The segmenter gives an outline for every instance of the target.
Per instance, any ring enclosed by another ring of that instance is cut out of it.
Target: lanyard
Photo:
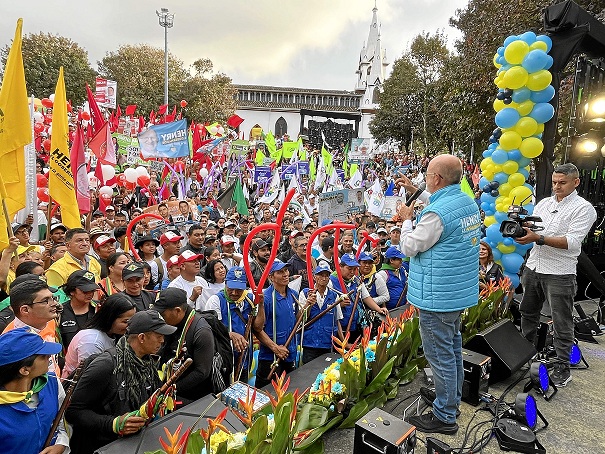
[[[180,337],[179,340],[176,351],[175,356],[176,360],[179,356],[185,342],[185,340],[186,334],[190,326],[191,325],[196,312],[192,310],[189,315],[187,319]]]

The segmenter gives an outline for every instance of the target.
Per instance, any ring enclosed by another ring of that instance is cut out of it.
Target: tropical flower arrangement
[[[278,454],[298,452],[313,454],[324,453],[322,435],[329,429],[353,427],[356,421],[376,406],[380,406],[397,395],[399,385],[410,382],[425,363],[425,358],[419,355],[420,340],[419,321],[414,309],[411,309],[396,319],[388,317],[381,325],[375,338],[371,340],[369,327],[364,330],[361,338],[350,346],[348,336],[343,340],[333,338],[334,346],[340,357],[320,374],[310,388],[302,392],[298,389],[288,393],[290,379],[283,375],[272,382],[276,397],[270,396],[271,404],[259,412],[253,413],[256,390],[251,391],[245,401],[240,399],[240,411],[232,410],[247,428],[246,432],[230,433],[222,423],[227,413],[227,408],[214,419],[208,419],[208,428],[194,431],[190,428],[182,435],[180,426],[174,434],[165,429],[167,440],[159,439],[163,449],[149,454]]]
[[[465,310],[462,315],[461,324],[461,330],[463,345],[464,345],[479,332],[482,331],[506,317],[511,317],[508,303],[512,297],[511,293],[512,287],[512,281],[507,277],[496,282],[494,281],[487,282],[484,288],[480,291],[478,304]]]

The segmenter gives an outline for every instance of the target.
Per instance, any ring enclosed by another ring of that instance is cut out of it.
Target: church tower
[[[362,114],[362,118],[359,133],[359,137],[371,137],[368,125],[378,107],[378,102],[377,97],[382,88],[386,75],[386,71],[389,64],[386,55],[386,50],[381,47],[380,25],[377,18],[377,7],[375,2],[368,38],[361,49],[358,68],[356,72],[357,78],[355,89],[356,94],[363,94],[360,103],[359,109]]]

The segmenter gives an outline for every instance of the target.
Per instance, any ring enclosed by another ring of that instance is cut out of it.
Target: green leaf
[[[356,401],[359,397],[361,390],[362,386],[365,385],[365,379],[363,384],[360,385],[360,376],[354,365],[347,360],[344,360],[340,366],[340,382],[344,385],[346,389],[346,393],[350,400]]]
[[[165,454],[167,453],[163,450],[158,450],[154,451],[145,451],[145,454]]]
[[[271,452],[272,442],[269,440],[263,440],[250,451],[250,454],[268,454]]]
[[[187,454],[199,454],[205,446],[204,440],[201,435],[199,430],[196,430],[189,435],[187,446]]]
[[[286,394],[281,400],[276,409],[275,418],[275,429],[273,433],[271,449],[271,454],[282,454],[288,451],[291,437],[291,432],[290,417],[294,407],[292,401],[287,397],[293,398],[292,394]]]
[[[326,422],[328,418],[328,409],[322,406],[310,403],[304,403],[297,412],[296,421],[294,432],[297,433],[305,430],[318,428]]]
[[[245,445],[249,451],[263,440],[267,438],[268,425],[268,421],[267,416],[263,415],[257,418],[249,430],[247,436]]]
[[[225,442],[220,443],[217,449],[215,454],[227,454],[227,441],[223,441]]]
[[[296,451],[300,451],[305,449],[313,444],[327,431],[334,427],[343,420],[343,415],[339,415],[329,420],[324,426],[323,426],[313,430],[313,432],[304,440],[300,444],[293,449]]]
[[[324,444],[323,439],[320,439],[305,449],[301,451],[300,452],[304,454],[324,454]]]
[[[357,420],[367,413],[370,409],[366,400],[361,400],[356,404],[352,407],[347,418],[339,425],[339,428],[352,428]]]
[[[381,389],[368,396],[364,399],[368,406],[368,411],[376,407],[381,407],[387,402],[387,397],[386,393],[384,389]]]
[[[394,362],[396,358],[394,356],[386,363],[367,387],[363,390],[362,397],[366,396],[383,387],[384,383],[390,375],[393,367]]]

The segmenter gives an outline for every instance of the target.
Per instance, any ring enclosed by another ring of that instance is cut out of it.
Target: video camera
[[[533,231],[540,231],[544,229],[543,227],[535,225],[535,222],[542,222],[541,218],[537,216],[527,216],[529,212],[520,205],[510,205],[507,215],[509,219],[501,222],[500,231],[503,237],[518,238],[525,236],[527,231],[522,227],[527,227]]]

